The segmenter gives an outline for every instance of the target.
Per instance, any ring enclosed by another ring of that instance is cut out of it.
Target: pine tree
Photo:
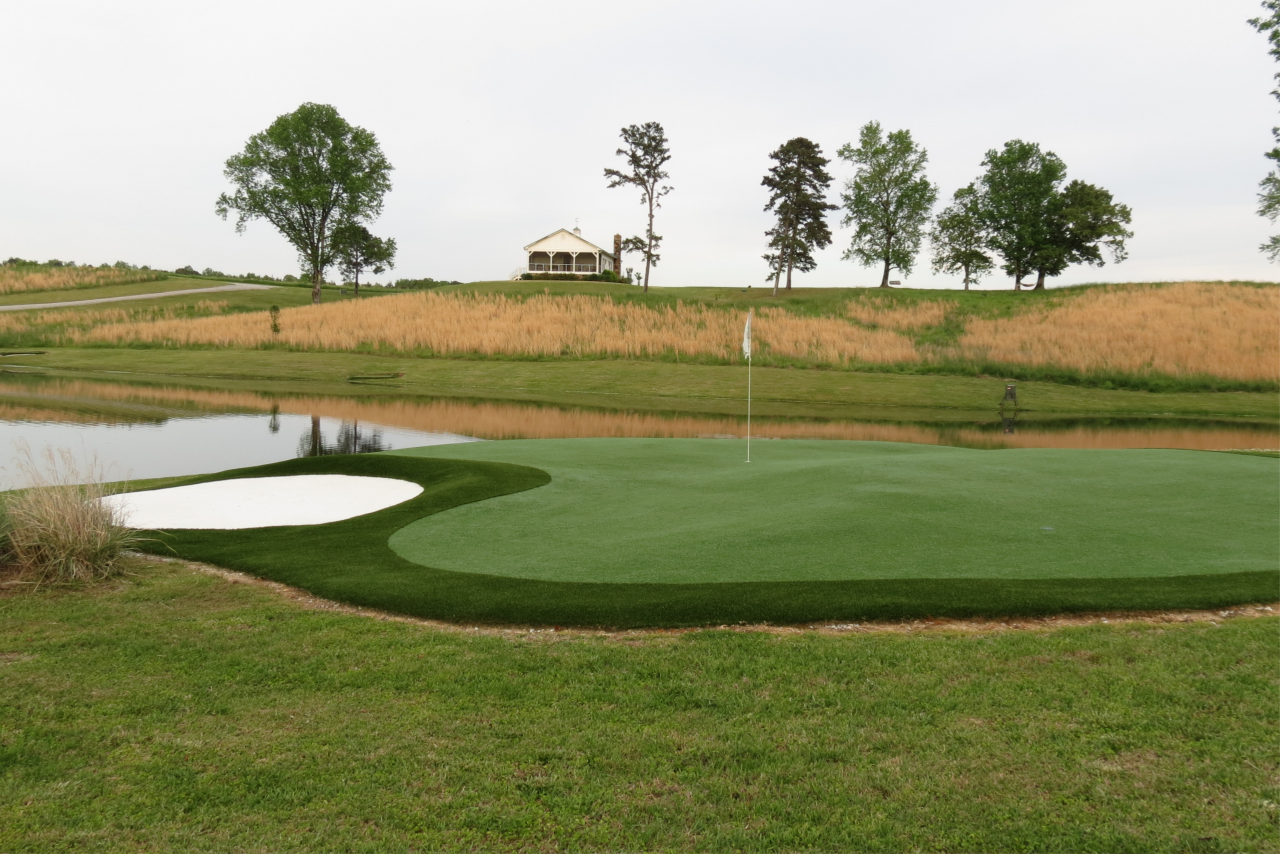
[[[761,183],[772,192],[764,209],[776,215],[776,225],[768,231],[770,254],[764,257],[770,261],[775,295],[784,269],[786,274],[786,289],[791,290],[793,269],[806,273],[817,266],[811,252],[830,245],[832,237],[826,222],[826,212],[837,207],[826,202],[825,194],[833,178],[824,169],[830,161],[822,156],[821,147],[807,139],[800,137],[790,140],[769,155],[775,162]]]

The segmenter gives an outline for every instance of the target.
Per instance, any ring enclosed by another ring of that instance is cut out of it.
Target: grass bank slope
[[[548,486],[455,508],[412,524],[391,537],[391,547],[406,559],[447,570],[563,582],[686,584],[690,583],[939,579],[1109,579],[1259,572],[1280,567],[1280,506],[1274,485],[1280,468],[1274,460],[1198,452],[1029,449],[992,451],[874,442],[796,441],[757,442],[751,463],[745,463],[740,441],[590,439],[485,443],[396,452],[441,458],[510,463],[538,468],[552,475]]]
[[[843,292],[808,299],[796,297],[756,305],[757,361],[765,364],[956,373],[999,373],[1012,377],[1160,389],[1191,388],[1273,389],[1280,380],[1280,288],[1226,283],[1184,283],[1161,286],[1113,286],[1050,292],[980,301],[985,295],[904,299],[893,295]],[[363,302],[299,307],[283,312],[277,332],[263,313],[112,322],[66,332],[61,343],[141,344],[150,346],[217,347],[392,352],[414,355],[536,359],[627,358],[737,363],[744,311],[736,299],[688,298],[616,294],[616,284],[602,293],[554,293],[432,291]]]
[[[520,401],[642,411],[704,413],[745,416],[746,368],[738,366],[623,360],[502,361],[469,359],[424,359],[366,353],[293,352],[281,350],[97,348],[56,348],[42,355],[14,357],[9,364],[142,385],[258,392],[269,395],[314,394],[385,398],[421,396]],[[1000,378],[768,368],[756,367],[753,374],[754,413],[773,416],[888,421],[983,420],[995,414],[1005,389]],[[1077,386],[1046,382],[1025,382],[1018,385],[1020,417],[1042,417],[1048,413],[1095,416],[1245,418],[1274,425],[1280,417],[1280,398],[1273,392],[1155,392]],[[347,381],[348,375],[403,373],[392,382],[358,384]]]
[[[265,589],[166,566],[94,591],[0,598],[0,850],[17,852],[570,851],[1186,852],[1275,850],[1276,619],[1229,618],[1191,624],[1117,624],[1044,631],[901,634],[769,634],[720,631],[614,636],[461,632],[306,609]]]

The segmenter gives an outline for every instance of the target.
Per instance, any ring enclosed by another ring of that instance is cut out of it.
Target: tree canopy
[[[231,211],[237,212],[236,231],[243,232],[250,219],[266,219],[293,245],[313,285],[313,302],[319,303],[324,271],[335,262],[334,231],[344,223],[369,223],[381,213],[384,195],[390,190],[390,166],[373,133],[348,123],[329,105],[304,103],[296,111],[279,116],[266,130],[251,136],[242,152],[227,159],[223,173],[235,189],[218,197],[216,211],[224,220]]]
[[[1262,6],[1268,14],[1249,20],[1250,24],[1267,37],[1270,45],[1269,54],[1280,62],[1280,0],[1264,0]],[[1260,183],[1258,213],[1274,223],[1280,215],[1280,167],[1274,166]],[[1272,262],[1280,261],[1280,235],[1270,237],[1260,248]],[[1272,128],[1274,147],[1264,155],[1276,164],[1280,164],[1280,128]],[[1280,85],[1271,93],[1280,100]],[[1273,78],[1280,84],[1280,71]]]
[[[951,204],[937,215],[930,236],[933,252],[933,272],[949,274],[962,273],[965,290],[994,268],[992,259],[986,250],[987,236],[983,223],[978,190],[971,184],[956,191]]]
[[[832,238],[826,219],[826,212],[837,208],[826,201],[826,192],[833,180],[824,168],[830,161],[823,157],[819,145],[805,138],[797,137],[788,141],[770,155],[775,162],[761,183],[772,192],[764,210],[775,212],[776,225],[767,232],[771,253],[765,257],[771,268],[775,297],[782,272],[786,271],[786,289],[792,288],[792,270],[808,271],[817,267],[811,251],[830,245]]]
[[[335,230],[332,238],[335,257],[342,275],[353,282],[356,295],[359,296],[359,275],[366,270],[380,274],[393,267],[397,247],[394,238],[380,238],[372,235],[365,225],[355,222],[343,222]]]
[[[1115,203],[1110,192],[1102,188],[1074,179],[1052,199],[1044,243],[1035,254],[1034,266],[1037,273],[1036,289],[1044,289],[1046,276],[1059,276],[1069,265],[1082,263],[1100,267],[1104,265],[1103,251],[1107,250],[1117,264],[1127,258],[1126,240],[1133,236],[1126,226],[1131,222],[1131,212],[1127,206]]]
[[[890,271],[895,268],[907,275],[911,272],[928,224],[930,212],[937,198],[937,188],[924,176],[928,152],[913,141],[909,130],[898,130],[885,135],[879,123],[872,121],[861,129],[857,148],[848,143],[838,150],[839,157],[856,165],[857,173],[846,183],[842,198],[846,213],[841,224],[856,228],[850,246],[843,256],[849,260],[856,260],[867,266],[883,265],[882,287],[888,287]]]
[[[641,203],[647,206],[647,223],[645,235],[628,237],[623,243],[623,250],[641,253],[645,261],[643,286],[646,293],[649,285],[650,268],[658,263],[660,256],[657,251],[663,237],[654,233],[654,211],[661,206],[660,199],[674,189],[662,183],[670,177],[663,167],[671,159],[667,140],[662,124],[649,122],[642,125],[632,125],[622,129],[620,134],[626,147],[617,149],[616,154],[625,158],[628,172],[606,167],[604,172],[609,188],[630,185],[641,190]]]
[[[1042,151],[1038,144],[1013,139],[1000,150],[989,150],[983,161],[985,170],[978,182],[981,215],[988,238],[988,246],[1002,258],[1004,271],[1015,279],[1015,289],[1021,289],[1023,278],[1035,272],[1050,244],[1058,190],[1066,174],[1065,164],[1054,153]]]

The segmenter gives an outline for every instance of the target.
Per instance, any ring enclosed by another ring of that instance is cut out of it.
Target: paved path
[[[11,311],[81,306],[132,300],[153,299],[181,295],[250,290],[262,290],[271,289],[276,286],[244,283],[238,283],[220,286],[149,293],[106,298],[102,298],[72,301],[11,305],[0,305],[0,311]]]

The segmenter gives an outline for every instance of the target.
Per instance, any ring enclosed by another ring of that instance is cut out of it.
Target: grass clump
[[[100,500],[108,494],[100,469],[95,463],[82,470],[69,451],[47,452],[42,467],[28,448],[21,449],[17,468],[30,487],[11,494],[0,506],[0,551],[6,564],[18,573],[19,581],[35,586],[96,582],[119,574],[123,552],[142,541],[138,533],[124,526],[119,510]]]

